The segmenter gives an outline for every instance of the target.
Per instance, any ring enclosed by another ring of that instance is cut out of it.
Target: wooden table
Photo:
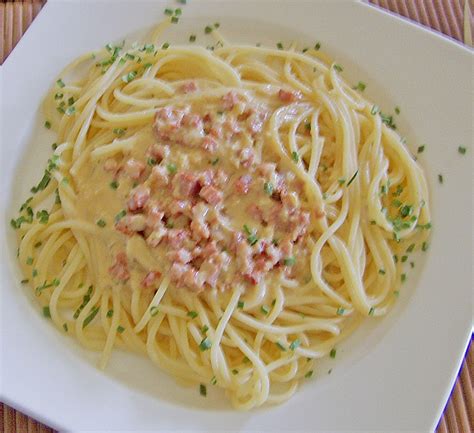
[[[371,0],[371,3],[413,20],[462,42],[473,44],[469,39],[473,18],[471,12],[465,10],[465,0]],[[437,428],[438,433],[452,432],[467,433],[473,431],[473,402],[474,356],[471,344],[462,366],[460,373],[442,417]],[[0,6],[0,65],[4,61],[44,5],[45,0],[25,0],[10,2],[1,1]],[[53,430],[3,403],[0,403],[0,432],[9,433],[51,433]]]

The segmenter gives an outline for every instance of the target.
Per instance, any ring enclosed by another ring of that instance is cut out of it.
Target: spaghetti
[[[288,399],[304,378],[312,375],[314,360],[327,355],[367,317],[385,315],[396,299],[408,254],[426,247],[430,219],[426,181],[423,172],[394,129],[393,118],[385,115],[340,77],[341,68],[316,48],[300,53],[294,45],[287,50],[227,44],[215,31],[218,42],[213,50],[192,46],[155,46],[166,22],[148,39],[152,42],[129,47],[107,45],[103,50],[81,56],[64,69],[44,101],[46,123],[58,136],[44,176],[11,224],[19,233],[19,261],[46,314],[61,331],[75,336],[87,349],[101,351],[100,367],[104,369],[114,346],[145,354],[162,369],[185,383],[200,383],[203,395],[207,383],[223,388],[236,408],[247,409]]]

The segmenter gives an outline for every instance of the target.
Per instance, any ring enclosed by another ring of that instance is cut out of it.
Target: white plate
[[[425,142],[427,147],[421,158],[430,182],[434,226],[431,249],[417,261],[416,274],[412,272],[395,309],[385,319],[372,319],[338,351],[338,358],[318,367],[318,379],[309,381],[285,404],[248,413],[233,412],[212,389],[207,399],[201,398],[196,389],[182,389],[145,359],[116,351],[105,374],[96,369],[96,357],[56,331],[41,315],[30,291],[18,284],[21,278],[16,263],[14,234],[7,223],[43,171],[53,138],[44,128],[38,105],[54,76],[64,65],[79,54],[158,22],[162,17],[165,6],[179,7],[171,0],[167,3],[154,1],[105,2],[49,2],[3,66],[2,77],[1,209],[2,215],[0,276],[1,280],[1,394],[4,401],[60,430],[74,430],[275,431],[279,430],[426,431],[435,427],[449,394],[471,332],[472,315],[472,167],[472,52],[435,34],[360,3],[284,1],[188,1],[182,20],[165,38],[171,42],[186,41],[190,33],[197,33],[199,41],[205,41],[203,26],[218,21],[230,41],[269,44],[296,39],[305,44],[320,42],[323,48],[345,66],[343,75],[352,82],[368,82],[366,94],[388,112],[398,105],[402,110],[396,121],[412,149]],[[469,148],[463,157],[456,149],[461,145]],[[444,175],[444,185],[438,184],[437,173]]]

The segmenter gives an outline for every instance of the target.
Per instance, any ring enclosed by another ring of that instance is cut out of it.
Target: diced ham
[[[271,180],[276,171],[276,164],[274,163],[262,163],[257,166],[257,172],[261,175],[267,180]]]
[[[189,93],[193,92],[197,90],[197,86],[195,82],[193,81],[189,81],[183,84],[179,87],[179,91],[186,94]]]
[[[283,89],[279,89],[278,96],[281,101],[285,103],[291,103],[301,99],[303,96],[301,92],[299,91],[288,91]]]
[[[218,251],[218,249],[216,243],[213,241],[209,242],[208,242],[202,250],[201,253],[204,257],[209,257],[217,253]]]
[[[193,240],[199,241],[204,239],[208,239],[210,235],[209,227],[205,220],[208,212],[209,208],[201,202],[194,206],[192,210],[193,218],[190,226],[192,234]]]
[[[150,197],[150,189],[144,185],[140,185],[131,191],[129,199],[127,204],[130,211],[134,212],[142,209],[145,205]]]
[[[222,127],[218,125],[216,125],[209,129],[209,136],[211,136],[214,138],[218,139],[222,138],[223,134]]]
[[[188,250],[182,248],[178,250],[169,251],[167,254],[167,258],[174,263],[180,263],[185,264],[189,263],[192,259],[193,258],[191,254]]]
[[[203,278],[205,282],[211,286],[212,289],[216,287],[218,277],[220,272],[219,267],[216,263],[211,262],[210,260],[205,260],[201,265],[199,269],[199,275]]]
[[[210,204],[212,205],[216,205],[221,202],[222,202],[223,198],[223,193],[214,187],[212,186],[205,186],[205,187],[201,189],[199,195]]]
[[[195,292],[199,293],[203,289],[204,281],[203,276],[193,268],[189,268],[184,274],[182,278],[182,283],[188,288]]]
[[[326,214],[325,211],[318,208],[317,207],[314,211],[314,214],[317,219],[323,218]]]
[[[246,121],[247,126],[249,131],[252,135],[254,135],[261,132],[263,128],[264,123],[267,117],[267,112],[256,111],[250,115]]]
[[[146,274],[146,275],[141,282],[142,287],[150,288],[155,286],[155,282],[161,277],[161,273],[157,271],[151,271]]]
[[[146,210],[146,216],[147,214],[146,222],[146,226],[150,228],[154,228],[155,226],[160,225],[163,218],[164,217],[164,213],[161,209],[157,202],[150,201],[147,203]]]
[[[146,243],[150,246],[154,248],[158,246],[167,234],[167,232],[165,228],[162,224],[157,224],[154,228],[152,232],[150,233],[146,239]]]
[[[149,155],[154,158],[157,163],[159,163],[164,159],[169,156],[170,152],[170,149],[168,145],[157,144],[153,144],[153,145],[149,147],[148,152]]]
[[[201,187],[203,187],[208,186],[212,184],[214,180],[214,173],[212,170],[208,169],[209,170],[205,170],[198,174],[198,180]]]
[[[112,158],[108,158],[104,163],[104,170],[107,171],[112,172],[116,172],[118,168],[118,164],[116,160]]]
[[[197,195],[199,193],[200,187],[197,176],[190,172],[186,171],[182,171],[175,175],[172,182],[173,188],[173,195],[177,198],[190,198]]]
[[[172,249],[176,249],[181,248],[183,244],[189,236],[187,232],[185,230],[181,229],[170,229],[167,233],[167,242],[168,244]]]
[[[127,175],[131,178],[135,180],[138,180],[145,169],[145,164],[133,158],[130,158],[125,164],[124,170]]]
[[[234,187],[236,192],[243,195],[248,193],[252,182],[252,176],[250,175],[241,175],[235,183]]]
[[[109,272],[113,278],[123,281],[129,280],[130,276],[128,269],[128,264],[127,257],[125,252],[121,252],[116,255],[115,263],[109,268]]]
[[[183,117],[182,122],[182,126],[197,128],[202,129],[203,127],[203,122],[201,116],[200,116],[196,114],[185,114]]]
[[[189,216],[190,215],[191,207],[190,202],[186,200],[174,200],[169,204],[168,209],[171,215],[175,216],[178,215],[185,215]]]
[[[130,236],[134,234],[134,233],[131,229],[127,223],[127,218],[125,217],[116,222],[115,225],[115,229],[124,234],[128,236]]]
[[[155,165],[152,169],[151,176],[151,180],[158,186],[164,186],[168,185],[169,181],[169,176],[167,168],[164,166],[159,165]]]
[[[253,268],[252,263],[252,250],[250,246],[246,241],[242,240],[237,244],[236,253],[237,264],[240,272],[244,274],[251,272]]]
[[[232,136],[241,132],[243,130],[242,129],[238,122],[233,118],[230,118],[225,121],[223,125],[226,132],[228,133]]]
[[[171,139],[171,138],[175,139],[174,135],[178,129],[181,125],[182,120],[184,116],[188,111],[188,109],[176,109],[169,106],[162,108],[158,109],[155,115],[153,129],[156,135],[159,139],[167,141]]]
[[[281,194],[281,199],[283,206],[284,206],[291,211],[294,211],[299,205],[299,201],[296,193],[293,192],[289,193],[285,191],[285,192]]]
[[[245,279],[253,285],[257,285],[260,281],[262,277],[262,275],[261,273],[254,270],[250,273],[244,273],[243,276]]]
[[[238,97],[236,93],[233,91],[231,91],[222,97],[223,107],[226,110],[232,110],[232,109],[238,101]]]
[[[247,168],[251,166],[254,160],[255,156],[253,149],[249,147],[245,147],[240,151],[239,156],[240,163],[243,167]]]
[[[217,149],[217,143],[215,139],[208,135],[202,139],[202,144],[200,145],[204,148],[203,149],[210,153],[214,153]]]
[[[294,241],[306,233],[307,230],[310,223],[310,216],[309,212],[298,212],[296,216],[292,222],[292,226],[291,235]]]
[[[184,275],[191,267],[188,265],[177,263],[173,263],[170,269],[170,273],[169,274],[171,281],[176,282],[174,283],[179,283],[181,279],[182,279]]]

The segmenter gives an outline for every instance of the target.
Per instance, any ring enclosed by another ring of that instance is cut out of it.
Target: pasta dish
[[[215,25],[211,29],[216,44],[206,49],[195,44],[192,36],[188,45],[163,44],[162,32],[176,21],[176,14],[157,27],[143,44],[108,44],[104,49],[78,57],[59,74],[44,101],[45,124],[57,137],[43,176],[11,223],[19,238],[18,258],[25,276],[47,316],[62,333],[74,336],[85,348],[101,352],[99,366],[104,369],[115,347],[144,354],[183,384],[195,384],[204,397],[209,387],[222,387],[234,407],[245,410],[288,399],[312,373],[318,358],[336,355],[337,345],[364,321],[388,314],[406,277],[409,253],[426,249],[430,226],[429,199],[424,173],[396,130],[394,119],[363,97],[363,83],[354,88],[341,77],[342,68],[316,46],[310,49],[237,45],[226,41]]]

